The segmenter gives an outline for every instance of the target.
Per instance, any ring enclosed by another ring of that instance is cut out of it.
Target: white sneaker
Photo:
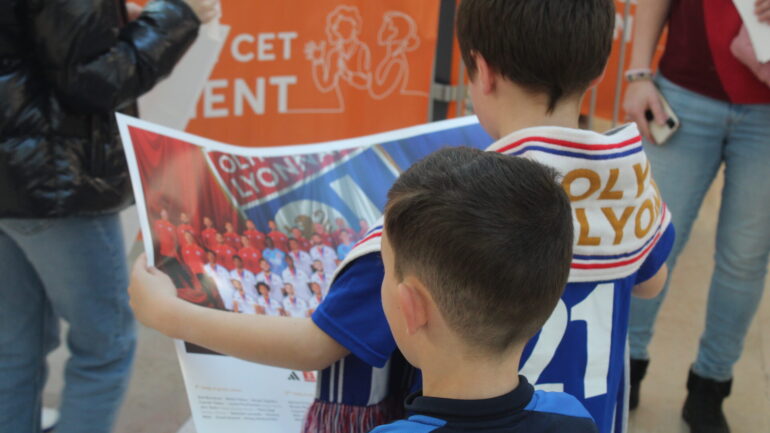
[[[43,433],[51,432],[56,425],[59,419],[59,411],[53,408],[43,407],[41,413],[41,424]]]

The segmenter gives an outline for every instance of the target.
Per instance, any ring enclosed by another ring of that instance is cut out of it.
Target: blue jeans
[[[120,221],[117,215],[106,216],[24,220],[0,219],[0,433],[36,433],[40,431],[41,394],[47,375],[46,355],[59,345],[59,318],[66,320],[69,325],[67,341],[71,356],[67,362],[57,433],[105,433],[111,430],[126,387],[135,348],[134,318],[128,304],[127,286],[128,280]]]
[[[662,146],[645,143],[645,148],[652,167],[653,175],[672,214],[678,236],[667,264],[673,270],[679,254],[685,245],[705,195],[721,165],[725,164],[724,186],[716,236],[715,266],[710,284],[705,329],[701,337],[697,358],[692,368],[700,376],[719,381],[731,379],[733,366],[741,354],[746,333],[759,305],[764,287],[770,249],[770,116],[770,105],[739,105],[718,101],[687,90],[659,76],[655,81],[681,121],[681,129]],[[652,337],[654,320],[669,287],[667,282],[663,292],[652,300],[632,299],[629,334],[631,358],[649,359],[647,347]]]

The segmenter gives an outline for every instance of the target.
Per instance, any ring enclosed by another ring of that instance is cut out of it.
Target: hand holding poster
[[[121,115],[118,122],[128,158],[149,262],[170,275],[180,297],[196,304],[240,314],[308,317],[323,299],[336,266],[382,213],[389,187],[401,171],[428,154],[446,146],[467,145],[484,148],[492,141],[473,118],[464,118],[360,138],[315,145],[267,148],[245,148],[230,146]],[[306,410],[315,395],[315,373],[277,369],[215,354],[204,348],[179,342],[177,347],[197,432],[299,432]]]

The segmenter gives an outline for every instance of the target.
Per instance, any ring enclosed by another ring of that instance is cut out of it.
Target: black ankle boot
[[[687,384],[688,394],[683,410],[683,418],[690,427],[692,433],[729,433],[730,431],[722,409],[722,401],[730,394],[732,379],[724,382],[719,382],[699,376],[690,371]]]
[[[646,373],[649,364],[649,360],[644,360],[630,359],[630,375],[629,379],[630,384],[629,395],[629,410],[633,410],[636,409],[639,403],[640,384]]]

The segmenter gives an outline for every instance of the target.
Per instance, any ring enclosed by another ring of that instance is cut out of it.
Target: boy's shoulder
[[[560,433],[566,431],[573,433],[598,433],[598,429],[592,417],[584,407],[574,396],[561,392],[554,392],[536,391],[530,402],[521,412],[528,412],[523,416],[513,416],[507,417],[508,422],[502,422],[498,419],[492,420],[487,417],[480,417],[477,421],[466,418],[459,421],[442,419],[423,415],[414,415],[405,420],[401,420],[372,429],[372,433],[393,433],[397,432],[412,433],[454,433],[480,431],[510,432],[519,431],[526,431],[536,433]],[[515,408],[511,408],[514,415]]]
[[[395,422],[377,427],[370,432],[373,433],[387,433],[398,432],[421,433],[426,433],[433,432],[445,426],[448,423],[444,420],[439,419],[422,415],[415,415],[403,420],[395,421]]]
[[[598,433],[598,428],[594,420],[582,403],[572,395],[562,392],[535,391],[529,404],[523,410],[530,413],[526,427],[527,431],[543,433],[554,433],[566,431],[574,433]]]
[[[539,390],[534,392],[533,396],[530,402],[524,409],[525,411],[569,417],[580,419],[586,419],[593,423],[592,417],[587,410],[577,398],[570,394],[563,392],[552,392]]]

